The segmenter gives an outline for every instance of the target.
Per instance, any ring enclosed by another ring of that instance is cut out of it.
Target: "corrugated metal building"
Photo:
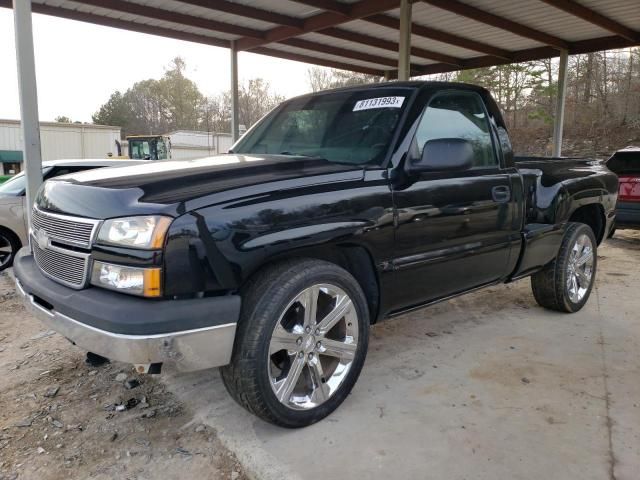
[[[120,140],[121,127],[86,124],[72,124],[52,122],[40,122],[42,160],[97,158],[107,158],[109,154],[117,155],[116,140]],[[14,174],[22,170],[22,161],[23,139],[19,120],[0,120],[0,174]]]
[[[211,133],[199,131],[180,130],[168,133],[171,143],[171,148],[172,158],[179,160],[189,159],[225,153],[230,149],[233,144],[232,135],[223,133]]]

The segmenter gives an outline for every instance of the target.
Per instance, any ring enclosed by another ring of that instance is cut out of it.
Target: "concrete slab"
[[[599,479],[636,480],[640,475],[640,331],[640,233],[621,233],[601,249],[598,286],[585,310],[570,316],[539,309],[531,295],[528,280],[484,290],[374,326],[366,366],[352,394],[336,412],[320,423],[302,430],[284,430],[259,421],[229,399],[216,371],[166,377],[167,385],[196,412],[198,418],[214,428],[256,478],[295,478],[312,479],[343,478],[524,479]]]

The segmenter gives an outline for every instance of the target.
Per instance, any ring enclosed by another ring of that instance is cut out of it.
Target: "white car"
[[[20,247],[28,243],[27,224],[25,213],[25,192],[26,186],[24,172],[21,172],[0,185],[0,272],[12,265],[15,254]],[[63,175],[86,170],[114,166],[123,166],[150,163],[146,161],[140,160],[86,159],[84,160],[56,160],[43,162],[43,180]]]

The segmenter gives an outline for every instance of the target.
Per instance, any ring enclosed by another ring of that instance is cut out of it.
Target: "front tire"
[[[562,312],[571,313],[579,311],[585,304],[589,297],[595,281],[597,266],[597,242],[591,227],[581,223],[569,223],[556,258],[540,271],[532,275],[531,280],[532,290],[537,303],[545,308]]]
[[[242,291],[243,305],[231,363],[220,369],[223,381],[228,391],[239,404],[266,421],[284,427],[295,428],[310,425],[327,416],[343,402],[355,384],[363,366],[368,345],[369,317],[366,298],[357,281],[345,270],[333,264],[317,260],[296,260],[277,264],[258,274]]]
[[[11,232],[4,229],[0,229],[0,272],[12,266],[16,254],[20,247],[20,242],[16,236]]]

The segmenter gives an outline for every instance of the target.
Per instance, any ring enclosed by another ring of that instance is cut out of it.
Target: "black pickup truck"
[[[163,368],[186,370],[220,367],[225,387],[241,405],[266,420],[289,428],[308,425],[326,416],[345,399],[356,382],[366,356],[370,323],[487,286],[530,276],[534,297],[541,306],[563,312],[577,312],[586,303],[596,278],[597,246],[613,226],[618,180],[601,162],[582,159],[514,159],[505,124],[491,95],[482,88],[455,83],[399,82],[356,87],[306,95],[284,102],[248,131],[229,154],[205,159],[90,171],[49,180],[40,188],[32,215],[30,247],[20,250],[14,265],[17,289],[42,321],[84,349],[109,358],[134,364],[140,372],[158,373]]]

